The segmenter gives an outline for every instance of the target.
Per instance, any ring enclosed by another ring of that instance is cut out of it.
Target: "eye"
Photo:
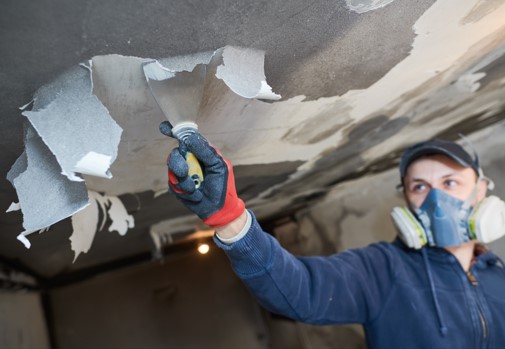
[[[411,192],[416,192],[416,193],[425,191],[429,188],[428,187],[426,184],[422,183],[418,183],[413,185],[412,185],[410,189]]]
[[[444,181],[444,186],[446,187],[450,187],[448,188],[454,187],[458,184],[455,180],[451,179],[448,179]]]

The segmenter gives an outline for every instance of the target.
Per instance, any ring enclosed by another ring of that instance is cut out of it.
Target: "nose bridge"
[[[437,181],[433,181],[429,183],[429,185],[431,190],[436,189],[443,191],[444,191],[444,188],[442,182]]]

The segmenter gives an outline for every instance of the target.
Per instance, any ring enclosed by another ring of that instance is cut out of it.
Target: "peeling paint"
[[[375,10],[386,6],[394,1],[395,0],[346,0],[347,5],[350,10],[352,11],[360,14]]]
[[[47,146],[55,156],[61,167],[61,172],[67,176],[70,180],[79,181],[83,180],[76,172],[89,174],[97,176],[109,177],[108,168],[116,156],[117,146],[120,140],[121,130],[110,116],[107,110],[92,93],[92,83],[88,69],[80,66],[71,69],[47,86],[44,86],[35,98],[34,110],[23,112]],[[97,157],[102,161],[96,162]],[[87,159],[91,160],[83,163]]]
[[[107,171],[111,162],[115,157],[120,138],[121,130],[110,116],[105,108],[93,94],[90,67],[78,66],[67,71],[52,82],[41,87],[35,94],[31,111],[24,110],[22,114],[28,119],[25,129],[25,151],[16,161],[9,172],[7,177],[16,190],[23,215],[23,226],[26,230],[18,235],[18,239],[28,248],[30,244],[26,236],[38,230],[45,228],[78,212],[88,205],[87,191],[83,179],[77,171],[85,173],[110,177]]]
[[[73,232],[69,239],[71,243],[71,248],[74,252],[74,256],[73,263],[81,253],[87,253],[91,246],[97,231],[98,219],[99,217],[98,204],[91,191],[89,194],[89,206],[73,215],[71,219]]]
[[[249,65],[250,54],[238,55],[232,49],[223,53],[223,61],[215,64],[215,71],[223,80],[215,79],[207,85],[208,91],[202,105],[202,112],[197,121],[203,134],[232,161],[237,169],[282,164],[297,164],[292,172],[281,173],[273,185],[284,190],[284,196],[295,195],[305,188],[305,193],[294,199],[278,198],[284,204],[304,199],[309,185],[322,187],[371,169],[372,161],[389,156],[407,143],[435,135],[479,112],[484,116],[502,107],[501,100],[495,97],[504,89],[488,93],[480,84],[491,77],[486,70],[501,57],[500,45],[505,41],[505,5],[493,2],[493,11],[478,1],[439,0],[417,20],[413,29],[416,35],[409,54],[369,88],[349,91],[342,95],[308,101],[303,95],[272,103],[246,99],[234,92],[226,82],[226,76],[241,75],[226,70],[241,71],[235,64]],[[148,58],[109,55],[93,57],[93,92],[124,131],[116,160],[110,168],[115,178],[108,180],[84,175],[88,188],[111,195],[145,191],[166,192],[166,156],[177,143],[159,134],[158,125],[164,118],[149,92],[140,67]],[[163,65],[178,70],[189,70],[196,62],[212,60],[212,53],[205,52],[192,55],[160,59]],[[255,86],[253,93],[239,85],[234,91],[243,90],[242,95],[251,96],[261,92],[266,83],[261,55],[252,60],[260,63],[252,75],[242,71],[245,80]],[[364,1],[348,1],[354,12],[363,13],[389,5],[390,1]],[[248,205],[271,199],[276,191],[257,186],[249,191],[264,190],[257,196],[252,195]],[[50,106],[50,92],[41,91],[33,103],[36,107]],[[251,188],[250,173],[244,171],[244,192]],[[125,219],[118,231],[133,224]],[[419,123],[426,124],[421,132],[414,129]],[[442,122],[436,118],[447,112]],[[402,134],[396,138],[391,136],[401,130]],[[22,157],[17,166],[23,168]],[[502,82],[498,77],[493,84]]]
[[[222,52],[223,64],[217,67],[216,77],[223,80],[229,86],[232,91],[245,98],[271,99],[276,100],[281,98],[281,96],[272,92],[271,87],[267,84],[264,69],[264,52],[256,50],[250,49],[229,47],[225,47]]]
[[[122,202],[116,197],[108,197],[110,205],[108,212],[109,216],[112,221],[112,223],[108,230],[111,232],[116,231],[122,236],[124,236],[128,230],[134,227],[134,220],[133,216],[129,215],[126,210]]]
[[[499,29],[498,17],[505,14],[503,7],[486,17],[486,30],[478,29],[485,24],[478,22],[463,27],[458,23],[474,5],[470,2],[462,4],[454,0],[442,0],[435,3],[415,24],[416,37],[410,55],[368,89],[351,91],[342,96],[323,98],[316,101],[303,101],[303,96],[273,103],[245,100],[224,89],[225,84],[214,82],[208,86],[209,90],[202,107],[201,115],[197,121],[200,129],[211,142],[225,153],[235,166],[274,163],[286,161],[308,161],[304,169],[309,169],[330,150],[338,149],[347,142],[344,131],[351,125],[357,126],[382,110],[384,114],[405,126],[402,106],[410,104],[406,98],[410,92],[430,81],[430,88],[436,90],[447,85],[447,79],[453,74],[454,62],[470,59],[464,56],[472,46],[482,43],[482,39]],[[157,108],[151,101],[143,81],[139,80],[137,66],[143,59],[117,56],[94,57],[95,92],[125,130],[124,140],[120,147],[118,159],[111,169],[122,181],[105,182],[96,178],[89,179],[89,188],[115,195],[146,190],[163,191],[166,186],[164,158],[175,143],[158,135],[157,126],[163,119]],[[180,69],[189,69],[197,62],[210,59],[211,53],[159,60],[168,66],[170,61]],[[478,77],[473,75],[459,81],[455,86],[469,93],[478,91]],[[372,146],[387,138],[380,131],[373,133],[374,141],[362,143]],[[445,91],[449,101],[461,91],[454,89]],[[414,113],[417,119],[429,111],[419,108]],[[418,90],[414,98],[420,100],[428,90]],[[371,137],[366,132],[359,137]]]
[[[55,157],[32,127],[28,125],[25,136],[25,152],[16,162],[7,176],[16,189],[21,209],[23,213],[23,226],[27,232],[33,232],[42,229],[70,216],[85,207],[88,201],[86,187],[83,182],[69,181],[67,177],[61,174],[61,169]]]
[[[71,244],[71,248],[74,252],[74,262],[81,253],[87,253],[90,249],[96,233],[101,232],[109,218],[111,222],[108,231],[116,231],[123,237],[129,229],[134,228],[134,217],[128,214],[124,205],[119,198],[100,194],[89,190],[89,205],[84,209],[78,212],[72,216],[72,224],[73,232],[70,238]]]
[[[12,212],[20,210],[20,206],[19,203],[14,202],[13,201],[5,212],[8,213],[8,212]]]

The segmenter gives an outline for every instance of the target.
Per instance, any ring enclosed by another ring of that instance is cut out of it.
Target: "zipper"
[[[487,337],[487,324],[481,308],[479,304],[478,305],[478,309],[479,315],[481,322],[483,330],[483,336],[485,340]],[[474,275],[472,274],[470,270],[469,269],[466,273],[469,280],[473,286],[478,286],[478,282]]]
[[[479,306],[479,314],[481,321],[483,329],[484,340],[485,339],[487,338],[487,326],[486,321],[480,308]]]
[[[478,282],[474,275],[472,274],[470,270],[469,269],[466,273],[467,276],[472,285],[477,286],[478,284]]]

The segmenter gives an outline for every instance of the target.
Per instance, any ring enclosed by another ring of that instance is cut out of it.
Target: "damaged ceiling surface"
[[[263,221],[278,219],[316,201],[337,183],[394,167],[402,150],[413,142],[437,136],[456,140],[459,133],[470,134],[505,118],[505,0],[342,1],[196,1],[148,3],[133,1],[8,1],[3,4],[0,19],[1,71],[2,173],[0,210],[2,229],[0,253],[4,260],[47,279],[144,255],[159,255],[164,247],[206,228],[167,192],[166,156],[177,142],[160,134],[158,126],[165,118],[150,92],[142,66],[154,60],[171,73],[192,71],[199,63],[207,67],[201,104],[196,122],[202,133],[234,163],[238,193]]]

